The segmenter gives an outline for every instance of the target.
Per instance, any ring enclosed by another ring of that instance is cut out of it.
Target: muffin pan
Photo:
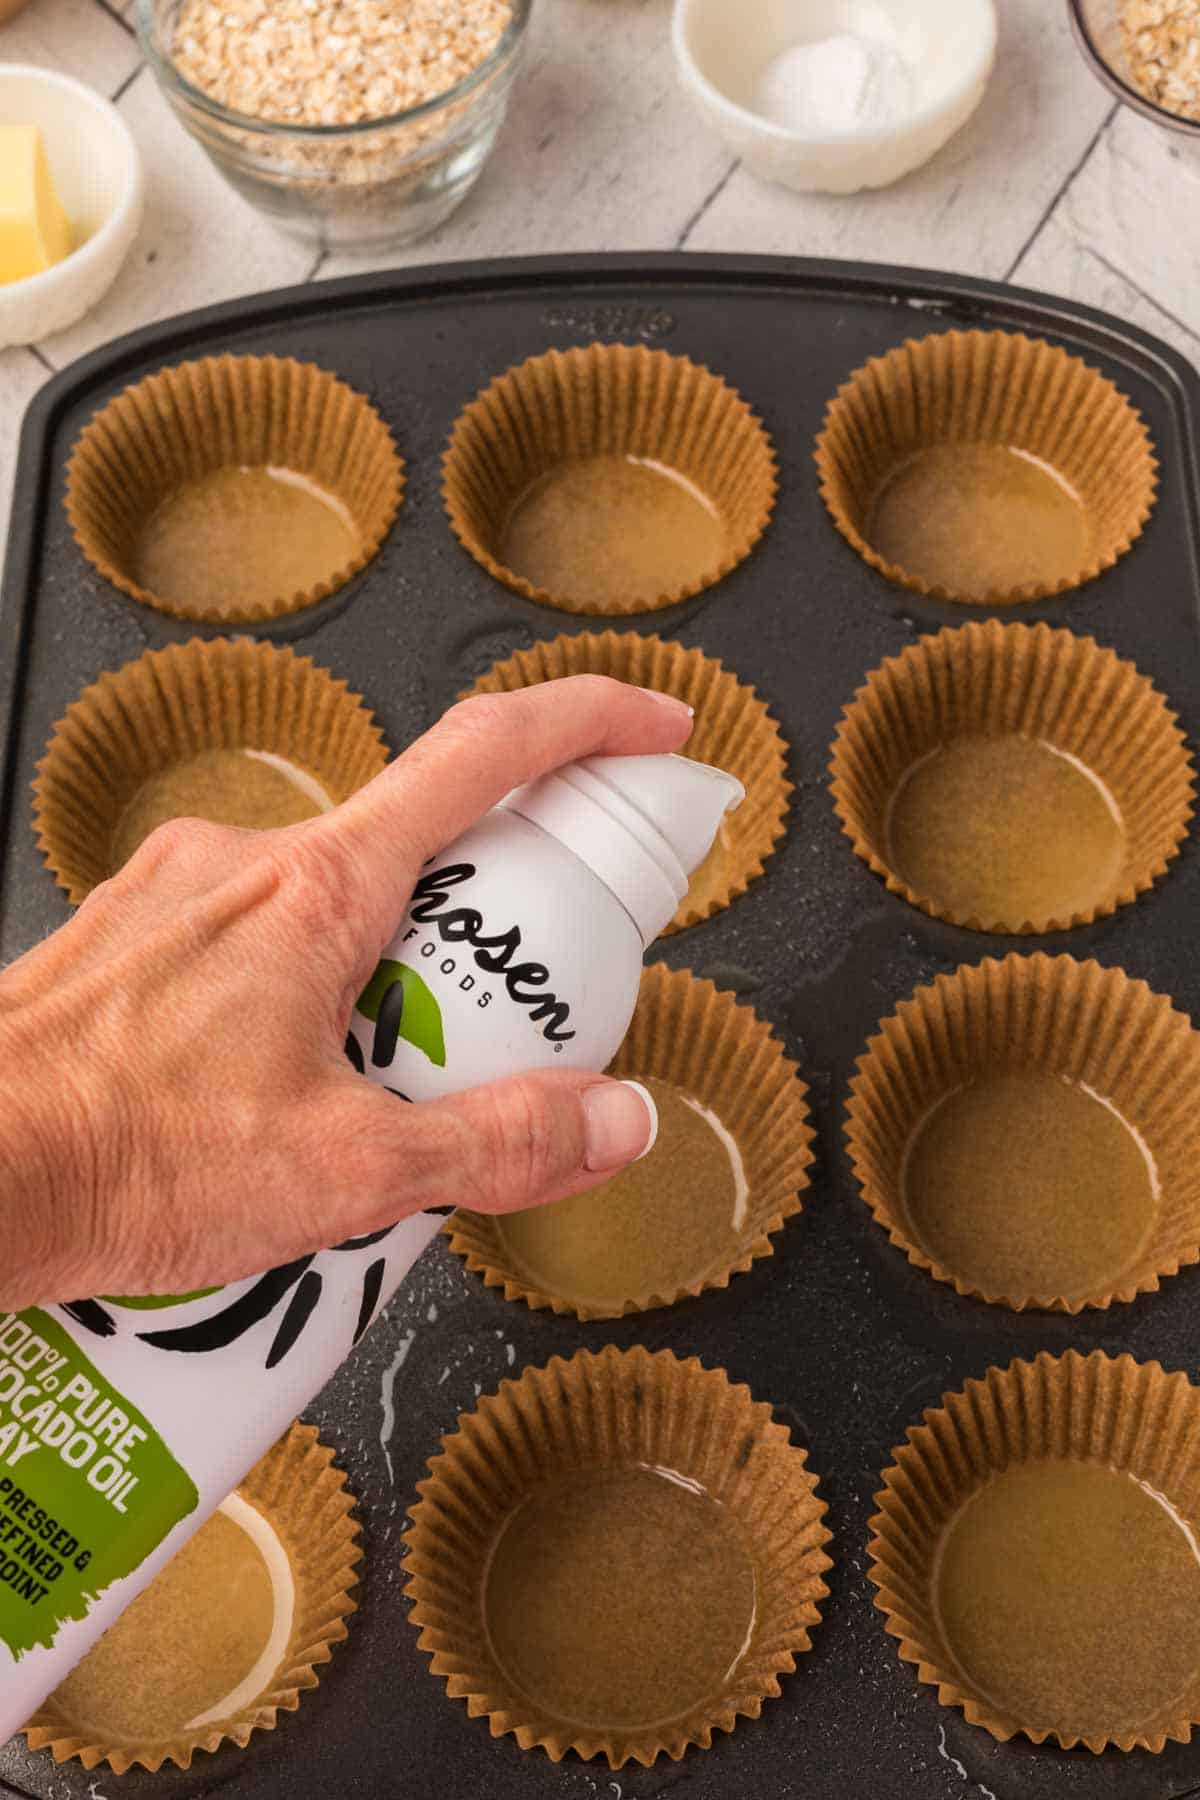
[[[33,837],[31,785],[55,724],[87,686],[143,654],[220,630],[172,619],[121,593],[83,558],[61,504],[66,463],[89,417],[130,384],[180,362],[230,353],[292,357],[330,371],[375,406],[406,464],[404,510],[367,567],[327,599],[252,629],[349,683],[397,750],[499,662],[563,633],[613,628],[656,635],[719,660],[768,707],[788,747],[791,809],[762,876],[716,914],[660,942],[652,958],[711,980],[761,1017],[799,1068],[816,1137],[801,1209],[731,1283],[650,1313],[591,1323],[514,1303],[437,1242],[368,1340],[307,1411],[358,1495],[364,1536],[358,1613],[316,1690],[272,1732],[158,1772],[102,1773],[98,1792],[284,1800],[324,1792],[486,1794],[489,1800],[643,1800],[679,1786],[692,1800],[956,1797],[977,1800],[1177,1800],[1200,1791],[1200,1741],[1094,1755],[1016,1736],[1004,1744],[947,1704],[900,1658],[875,1605],[866,1549],[880,1481],[924,1411],[994,1369],[1075,1348],[1191,1371],[1200,1359],[1200,1267],[1184,1266],[1155,1292],[1074,1316],[986,1304],[910,1262],[863,1205],[842,1137],[850,1081],[867,1041],[915,990],[982,958],[1047,951],[1121,970],[1200,1022],[1200,863],[1193,825],[1153,887],[1113,913],[1052,936],[1004,937],[958,927],[913,908],[855,855],[835,812],[826,771],[843,710],[872,672],[931,633],[993,618],[1093,637],[1164,694],[1189,743],[1200,728],[1200,505],[1195,436],[1200,384],[1178,355],[1121,322],[1068,304],[956,278],[792,261],[648,257],[557,260],[388,274],[254,298],[152,327],[66,371],[35,402],[25,429],[0,625],[0,712],[5,750],[0,959],[13,958],[70,915]],[[695,1357],[767,1403],[807,1454],[832,1536],[819,1627],[777,1700],[680,1762],[610,1770],[499,1740],[431,1675],[404,1603],[405,1512],[442,1438],[506,1379],[606,1345]],[[1108,379],[1145,421],[1158,467],[1153,509],[1126,551],[1085,586],[1011,610],[940,601],[892,583],[836,532],[823,501],[813,450],[837,388],[872,359],[949,327],[1022,333],[1060,347]],[[764,534],[739,564],[689,601],[600,626],[509,590],[457,543],[443,504],[441,453],[475,395],[529,358],[597,343],[645,344],[713,371],[762,422],[778,462],[779,497]],[[41,1800],[87,1800],[97,1776],[15,1741],[0,1750],[0,1789]]]

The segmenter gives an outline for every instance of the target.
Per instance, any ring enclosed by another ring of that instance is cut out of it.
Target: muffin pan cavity
[[[603,1754],[612,1768],[681,1756],[689,1745],[709,1747],[715,1731],[733,1732],[739,1716],[755,1718],[809,1645],[827,1589],[825,1506],[804,1454],[764,1404],[696,1360],[610,1347],[507,1380],[445,1439],[413,1510],[407,1583],[422,1647],[472,1713],[488,1715],[494,1735],[513,1732],[522,1748],[542,1746],[556,1763],[571,1749],[585,1758]]]
[[[801,1208],[812,1156],[805,1087],[778,1039],[754,1012],[708,982],[654,963],[643,974],[637,1010],[610,1072],[648,1085],[659,1110],[659,1138],[646,1156],[600,1188],[531,1211],[499,1217],[458,1211],[450,1223],[451,1246],[509,1298],[590,1320],[656,1308],[728,1283],[733,1275],[773,1252],[772,1236]]]
[[[279,1713],[296,1711],[303,1693],[318,1686],[318,1669],[347,1635],[362,1551],[347,1480],[313,1426],[294,1425],[39,1709],[25,1730],[31,1747],[48,1749],[58,1764],[77,1759],[88,1770],[105,1764],[118,1776],[139,1765],[154,1774],[168,1763],[187,1771],[198,1751],[212,1751],[227,1743],[244,1748],[255,1731],[275,1729]]]
[[[177,817],[193,817],[245,829],[295,824],[338,804],[384,768],[388,754],[369,710],[345,683],[284,647],[218,639],[155,650],[87,687],[58,723],[39,767],[35,788],[35,830],[47,865],[73,902],[78,903],[99,883],[118,871],[157,826]]]
[[[456,421],[444,462],[444,496],[450,522],[461,543],[493,576],[517,592],[572,613],[623,615],[658,609],[693,596],[721,579],[750,554],[768,522],[775,500],[775,459],[770,439],[744,400],[718,376],[684,358],[638,345],[597,344],[531,358],[494,381]]]
[[[1167,701],[1133,665],[1072,632],[991,622],[946,630],[909,648],[871,673],[846,710],[832,751],[832,794],[842,826],[858,854],[893,892],[935,917],[982,932],[1040,934],[1085,925],[1133,901],[1163,875],[1185,836],[1193,808],[1192,758]]]
[[[1019,1731],[1039,1743],[1050,1739],[1064,1748],[1162,1750],[1168,1740],[1186,1742],[1200,1718],[1200,1565],[1194,1529],[1200,1506],[1194,1448],[1200,1425],[1200,1393],[1183,1373],[1166,1374],[1158,1364],[1072,1351],[992,1370],[924,1415],[885,1474],[870,1545],[877,1602],[903,1659],[918,1665],[921,1680],[938,1685],[938,1698],[1004,1742]]]
[[[866,1202],[891,1239],[916,1265],[965,1293],[1020,1309],[1031,1307],[1074,1313],[1157,1290],[1161,1279],[1200,1259],[1200,1120],[1193,1101],[1200,1090],[1200,1036],[1168,1000],[1117,969],[1041,954],[963,967],[907,999],[871,1040],[852,1084],[847,1133],[850,1156]]]
[[[67,473],[67,509],[79,546],[101,575],[135,600],[180,619],[248,624],[299,610],[338,590],[373,557],[397,514],[405,473],[390,433],[369,401],[320,368],[281,357],[222,356],[170,367],[124,391],[96,414],[78,440]]]
[[[993,606],[1042,599],[1078,587],[1115,563],[1142,531],[1155,497],[1156,463],[1146,426],[1124,395],[1095,369],[1057,347],[1020,333],[949,331],[914,340],[856,370],[831,403],[817,449],[817,465],[826,506],[840,533],[875,569],[907,589],[944,599]]]

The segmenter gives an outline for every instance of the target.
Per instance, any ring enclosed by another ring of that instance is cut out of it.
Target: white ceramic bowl
[[[706,123],[754,174],[802,191],[845,193],[892,183],[927,161],[963,126],[981,100],[995,59],[996,29],[994,0],[747,0],[674,0],[673,49],[684,87]],[[776,124],[752,108],[755,90],[765,68],[780,53],[800,43],[813,42],[844,33],[889,41],[907,68],[911,85],[911,108],[899,122],[854,125],[839,131],[798,118],[793,127]]]
[[[0,64],[0,122],[40,126],[54,183],[75,234],[76,247],[63,261],[25,279],[0,285],[0,348],[37,341],[76,322],[95,305],[112,283],[137,233],[142,216],[144,185],[140,157],[130,131],[114,106],[85,84],[69,76],[30,65]]]

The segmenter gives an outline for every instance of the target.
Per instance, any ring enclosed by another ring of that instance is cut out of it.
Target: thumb
[[[440,1207],[499,1213],[521,1210],[586,1191],[604,1181],[653,1147],[658,1124],[653,1098],[641,1084],[572,1071],[533,1071],[431,1102],[407,1105],[382,1089],[350,1076],[336,1105],[336,1116],[326,1115],[321,1128],[325,1143],[336,1145],[343,1217],[339,1226],[346,1236],[371,1231],[421,1210]]]

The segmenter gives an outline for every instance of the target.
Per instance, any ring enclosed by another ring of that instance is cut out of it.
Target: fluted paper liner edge
[[[165,1740],[115,1741],[87,1729],[76,1729],[56,1709],[52,1694],[23,1729],[31,1750],[48,1749],[58,1764],[76,1758],[89,1770],[105,1763],[119,1776],[137,1764],[154,1773],[170,1762],[186,1771],[198,1751],[214,1751],[227,1742],[244,1748],[255,1731],[275,1729],[279,1713],[297,1710],[302,1693],[319,1685],[318,1668],[331,1659],[333,1647],[348,1636],[347,1620],[358,1605],[349,1590],[357,1584],[362,1552],[359,1523],[350,1515],[357,1502],[330,1450],[319,1441],[316,1427],[295,1423],[248,1475],[236,1492],[268,1520],[286,1550],[296,1589],[296,1607],[287,1647],[268,1687],[234,1715]],[[180,1634],[187,1632],[187,1619],[180,1619]]]
[[[1170,1000],[1117,968],[1040,953],[964,966],[918,990],[882,1022],[857,1064],[847,1111],[846,1140],[862,1197],[891,1241],[914,1265],[964,1294],[1019,1311],[1031,1308],[1069,1313],[1131,1301],[1200,1258],[1200,1118],[1194,1101],[1200,1090],[1200,1034]],[[905,1154],[918,1128],[942,1098],[979,1075],[998,1069],[1042,1069],[1082,1086],[1114,1105],[1151,1151],[1161,1187],[1152,1236],[1120,1279],[1068,1299],[1051,1286],[1022,1296],[989,1291],[944,1265],[917,1241],[905,1214],[901,1183]]]
[[[763,534],[774,507],[777,489],[776,456],[765,428],[740,395],[715,374],[687,358],[641,345],[595,344],[536,355],[499,376],[468,405],[456,421],[443,460],[443,497],[450,524],[461,545],[487,572],[511,590],[544,605],[580,615],[623,616],[657,610],[688,599],[720,581],[749,556]],[[726,530],[727,553],[716,566],[664,590],[629,595],[624,604],[581,599],[539,587],[500,561],[494,545],[514,504],[542,474],[570,459],[601,453],[627,454],[660,463],[694,483],[720,515]]]
[[[1048,598],[1075,589],[1113,566],[1139,537],[1156,501],[1157,465],[1148,431],[1139,413],[1109,379],[1068,351],[1020,333],[975,330],[946,332],[911,340],[855,370],[830,403],[814,452],[823,500],[837,529],[866,562],[892,582],[925,596],[973,605],[1004,606]],[[1026,451],[1054,469],[1078,493],[1091,530],[1092,553],[1073,574],[1032,581],[1008,589],[954,590],[927,580],[887,559],[868,541],[870,507],[889,474],[919,450],[953,442],[989,442]]]
[[[273,752],[314,772],[337,804],[383,769],[388,753],[369,709],[344,681],[287,648],[248,640],[195,640],[149,652],[88,686],[55,726],[34,781],[34,825],[38,846],[56,880],[76,905],[114,871],[109,865],[112,834],[126,807],[147,778],[205,750],[249,748]]]
[[[1167,1741],[1187,1742],[1200,1716],[1200,1677],[1190,1691],[1133,1728],[1085,1735],[1057,1731],[998,1709],[967,1685],[936,1623],[933,1595],[937,1549],[944,1533],[965,1502],[993,1475],[1020,1464],[1048,1458],[1072,1458],[1127,1472],[1167,1499],[1187,1521],[1200,1517],[1200,1480],[1195,1457],[1196,1432],[1200,1425],[1200,1393],[1184,1373],[1166,1373],[1158,1363],[1070,1350],[1058,1358],[1047,1353],[988,1372],[925,1412],[922,1424],[911,1427],[884,1475],[870,1527],[870,1577],[877,1590],[875,1602],[904,1662],[915,1664],[920,1681],[936,1687],[941,1704],[961,1708],[967,1719],[1004,1743],[1020,1732],[1038,1745],[1050,1740],[1064,1748],[1162,1751]]]
[[[786,829],[786,817],[793,786],[786,774],[787,747],[779,726],[753,688],[740,682],[734,672],[700,650],[636,632],[604,631],[562,635],[516,651],[479,678],[469,693],[508,692],[569,676],[594,673],[672,695],[694,708],[694,729],[683,753],[737,776],[747,797],[726,822],[731,848],[727,882],[698,906],[688,895],[663,935],[669,935],[715,915],[743,895],[760,876]]]
[[[76,541],[88,560],[107,581],[139,603],[176,618],[227,625],[257,623],[299,611],[336,592],[373,559],[394,522],[403,496],[405,473],[391,432],[370,401],[331,373],[289,357],[226,355],[169,366],[125,389],[96,413],[76,442],[67,469],[66,510]],[[286,468],[309,477],[346,506],[359,536],[359,550],[344,567],[305,586],[229,609],[198,606],[149,591],[139,583],[129,565],[137,530],[182,480],[237,466]]]
[[[420,1649],[432,1656],[431,1673],[446,1680],[449,1697],[466,1700],[471,1717],[487,1716],[493,1737],[512,1733],[523,1750],[541,1746],[556,1763],[571,1749],[584,1759],[603,1755],[614,1770],[631,1760],[648,1767],[662,1754],[678,1761],[690,1744],[710,1748],[714,1731],[732,1732],[739,1716],[756,1718],[809,1645],[826,1593],[826,1509],[804,1451],[746,1387],[732,1385],[725,1371],[637,1347],[624,1353],[611,1346],[596,1354],[584,1350],[504,1382],[443,1439],[410,1515],[408,1591]],[[696,1482],[731,1513],[754,1549],[758,1595],[754,1634],[721,1695],[662,1725],[612,1729],[580,1727],[546,1714],[506,1680],[491,1651],[481,1605],[485,1567],[499,1530],[514,1508],[536,1488],[577,1470],[631,1467],[665,1468]]]
[[[451,1247],[488,1286],[502,1289],[506,1299],[523,1301],[531,1308],[584,1319],[614,1318],[667,1306],[709,1290],[727,1287],[732,1277],[774,1253],[773,1236],[802,1208],[813,1156],[806,1087],[768,1023],[730,994],[688,972],[653,963],[644,970],[634,1020],[609,1070],[614,1076],[642,1080],[653,1077],[672,1084],[715,1114],[739,1145],[749,1190],[746,1222],[733,1256],[722,1255],[692,1280],[663,1292],[651,1289],[627,1297],[617,1311],[549,1292],[532,1282],[509,1252],[492,1216],[458,1210],[445,1226]]]
[[[872,670],[844,711],[831,752],[831,792],[838,818],[856,853],[893,892],[932,917],[992,934],[1042,934],[1088,924],[1134,901],[1161,879],[1187,833],[1194,806],[1193,757],[1168,701],[1135,666],[1089,638],[1040,623],[1033,627],[990,620],[948,628],[920,640]],[[1111,890],[1089,909],[1044,917],[980,918],[917,892],[891,864],[885,835],[888,804],[902,779],[921,757],[958,735],[1018,735],[1043,741],[1077,758],[1113,794],[1126,837],[1126,855]]]

